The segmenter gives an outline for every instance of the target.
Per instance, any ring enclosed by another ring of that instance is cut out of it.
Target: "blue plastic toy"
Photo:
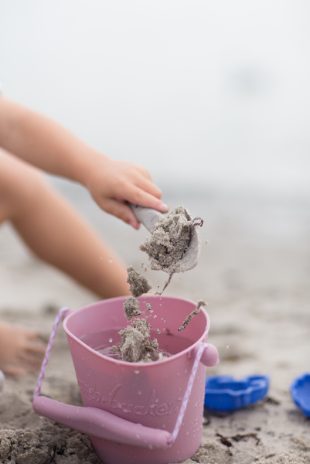
[[[262,375],[252,375],[239,380],[234,379],[232,376],[215,376],[207,378],[205,389],[205,407],[211,410],[221,412],[231,412],[248,406],[254,404],[265,397],[269,388],[269,377]]]
[[[295,403],[298,407],[303,413],[306,417],[310,417],[310,373],[305,373],[295,379],[291,386],[291,395]]]

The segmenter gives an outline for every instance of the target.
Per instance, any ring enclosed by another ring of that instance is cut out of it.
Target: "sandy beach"
[[[310,448],[309,439],[310,421],[305,419],[292,402],[289,390],[294,377],[309,370],[310,341],[310,223],[309,202],[306,197],[300,198],[214,192],[203,194],[192,193],[166,199],[171,205],[185,204],[194,215],[204,216],[206,224],[202,232],[203,247],[199,266],[188,274],[175,276],[167,293],[195,300],[203,299],[207,301],[211,325],[209,340],[218,347],[222,359],[218,367],[208,370],[208,374],[232,374],[238,377],[262,373],[270,376],[271,385],[268,397],[262,402],[250,408],[221,417],[205,412],[204,433],[200,449],[186,464],[195,462],[209,464],[310,464]],[[0,280],[1,284],[0,319],[38,329],[47,338],[55,315],[61,306],[77,308],[94,301],[95,297],[58,272],[31,256],[8,225],[0,227]],[[0,395],[0,464],[95,464],[99,463],[87,437],[37,416],[32,411],[31,402],[36,376],[29,376],[18,381],[7,379]],[[118,252],[127,264],[139,266],[147,260],[139,248],[146,231],[136,232],[99,211],[85,194],[76,202],[77,189],[73,186],[67,194],[102,235]],[[43,389],[44,393],[63,402],[79,403],[79,393],[65,337],[60,333],[53,351]],[[148,274],[151,280],[161,285],[166,277],[153,272]]]

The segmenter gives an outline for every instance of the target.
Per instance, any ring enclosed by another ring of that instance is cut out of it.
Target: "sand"
[[[160,352],[157,339],[151,339],[150,334],[150,327],[145,318],[135,319],[141,315],[140,303],[136,298],[148,292],[151,288],[147,280],[130,265],[127,269],[127,280],[131,294],[124,303],[124,309],[129,325],[120,331],[121,339],[119,345],[113,347],[115,352],[119,354],[120,359],[127,362],[145,362],[158,361]],[[159,220],[147,241],[139,247],[141,250],[146,252],[150,259],[151,263],[151,268],[164,271],[168,269],[170,273],[169,278],[160,294],[167,288],[171,281],[172,276],[174,272],[174,266],[182,259],[190,244],[192,235],[192,230],[197,222],[192,220],[184,207],[178,207]],[[203,302],[199,302],[196,309],[190,313],[178,330],[183,332],[194,316],[198,313]],[[200,226],[204,223],[200,218]]]
[[[140,305],[138,299],[135,297],[131,296],[126,299],[123,305],[124,309],[124,311],[128,320],[130,320],[133,318],[141,315]]]
[[[120,345],[115,347],[116,354],[118,351],[121,359],[128,362],[149,362],[156,361],[160,358],[160,353],[157,339],[152,339],[151,336],[150,325],[144,318],[134,318],[126,328],[120,330],[121,340]]]
[[[149,362],[159,360],[159,348],[157,339],[152,339],[151,334],[150,325],[144,317],[139,318],[142,314],[138,297],[149,291],[151,287],[145,278],[130,266],[127,270],[128,276],[127,280],[132,296],[128,297],[123,304],[125,314],[128,320],[128,325],[119,332],[121,339],[119,344],[113,347],[113,352],[117,354],[121,360],[128,362]]]
[[[204,214],[208,224],[201,231],[204,242],[209,241],[203,248],[199,266],[185,275],[175,275],[168,292],[197,301],[202,298],[208,302],[207,310],[212,321],[208,339],[218,347],[221,357],[221,365],[208,370],[208,374],[229,374],[240,376],[259,373],[271,375],[271,388],[266,400],[248,409],[224,416],[205,414],[203,439],[200,449],[186,464],[198,463],[213,464],[308,464],[310,460],[309,432],[310,422],[303,417],[290,398],[289,389],[293,378],[309,369],[310,314],[309,310],[310,292],[309,280],[310,276],[310,207],[305,199],[250,198],[248,194],[244,196],[207,196],[181,199],[191,211]],[[0,318],[38,329],[48,336],[56,309],[65,305],[76,308],[95,299],[93,295],[84,291],[62,275],[40,263],[26,252],[6,225],[0,228]],[[30,375],[18,382],[7,379],[0,395],[0,464],[82,464],[99,463],[86,437],[35,415],[31,408],[31,399],[36,377]],[[45,394],[66,402],[79,403],[79,395],[66,341],[61,333],[52,354],[43,390]],[[103,215],[90,214],[99,232],[106,236],[111,244],[116,246],[127,263],[133,263],[136,269],[143,258],[137,251],[145,232],[128,232],[128,228]],[[89,202],[83,211],[89,214]],[[157,271],[150,280],[156,282]]]
[[[156,224],[152,233],[145,242],[139,248],[148,255],[152,270],[159,270],[167,272],[171,275],[175,272],[176,265],[178,265],[180,260],[183,258],[189,247],[194,227],[203,225],[203,220],[200,218],[191,219],[190,215],[184,207],[179,206],[163,216]]]
[[[179,326],[178,331],[180,332],[184,331],[194,317],[198,314],[199,314],[201,308],[206,306],[206,303],[203,301],[199,301],[197,304],[196,308],[190,313],[189,314],[181,325]]]
[[[138,297],[150,291],[151,287],[147,280],[131,266],[130,265],[127,269],[128,277],[127,282],[128,282],[131,294],[135,297]]]

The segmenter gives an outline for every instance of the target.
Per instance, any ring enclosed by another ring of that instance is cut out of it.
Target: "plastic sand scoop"
[[[304,373],[295,379],[291,386],[291,394],[293,399],[295,403],[302,412],[306,417],[310,417],[310,373]]]
[[[197,227],[193,227],[190,243],[188,248],[183,257],[173,267],[173,272],[184,272],[193,269],[197,265],[200,252],[200,243],[198,229]],[[159,220],[165,217],[165,215],[153,209],[142,207],[141,206],[129,205],[137,218],[144,226],[151,234]]]
[[[218,361],[218,353],[215,347],[206,342],[209,328],[209,320],[206,311],[201,311],[186,329],[186,347],[178,351],[174,345],[179,338],[178,328],[185,318],[196,306],[192,301],[169,297],[150,296],[139,298],[142,308],[151,303],[153,312],[147,317],[152,331],[165,333],[166,350],[173,354],[161,360],[149,363],[129,363],[101,354],[85,342],[85,336],[95,335],[100,329],[117,331],[127,325],[123,309],[124,297],[106,300],[87,306],[74,312],[64,308],[56,318],[34,394],[33,407],[36,412],[84,433],[88,434],[99,457],[107,464],[165,464],[185,461],[196,451],[201,441],[205,378],[205,366],[214,366]],[[41,387],[51,349],[58,326],[64,318],[63,326],[66,333],[80,389],[83,406],[68,405],[40,395]]]

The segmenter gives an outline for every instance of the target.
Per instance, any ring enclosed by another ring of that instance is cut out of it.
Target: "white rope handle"
[[[57,330],[60,324],[66,316],[70,310],[70,309],[66,307],[61,309],[60,309],[54,321],[51,333],[49,339],[45,354],[37,381],[34,392],[34,397],[41,395],[41,389],[50,355],[55,339],[57,332]]]
[[[184,395],[177,419],[168,444],[172,445],[175,441],[179,433],[184,417],[185,413],[190,397],[195,379],[196,375],[199,365],[201,357],[207,345],[207,344],[202,342],[198,348],[196,354],[192,369],[190,374]]]

